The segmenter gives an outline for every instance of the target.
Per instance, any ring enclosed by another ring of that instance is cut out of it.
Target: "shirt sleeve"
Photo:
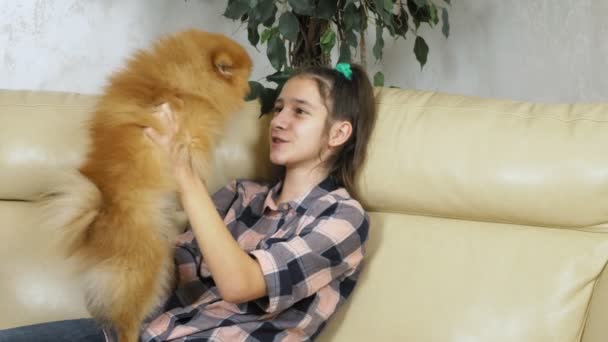
[[[219,215],[224,218],[226,214],[238,196],[237,189],[237,180],[234,180],[229,183],[214,193],[211,197],[212,201],[214,204]],[[190,224],[188,223],[187,229],[182,234],[178,235],[175,241],[177,246],[190,246],[194,250],[198,250],[198,245],[195,240]]]
[[[237,197],[238,196],[237,189],[237,180],[233,180],[225,186],[220,189],[213,194],[211,198],[220,216],[223,218],[225,217],[227,212]]]
[[[369,219],[357,201],[351,199],[336,202],[330,206],[303,229],[301,234],[286,241],[277,241],[273,243],[266,249],[258,249],[249,253],[258,260],[264,275],[267,289],[267,296],[256,302],[268,313],[280,312],[301,300],[314,294],[335,280],[350,276],[358,270],[364,255],[364,246],[367,239],[369,227]]]

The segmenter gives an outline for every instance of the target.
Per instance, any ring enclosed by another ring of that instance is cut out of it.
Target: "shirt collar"
[[[328,176],[308,192],[299,197],[299,198],[280,205],[277,202],[279,194],[282,188],[283,183],[282,180],[278,181],[269,191],[264,201],[263,210],[269,209],[275,211],[282,211],[298,209],[304,209],[308,207],[310,203],[323,196],[335,190],[340,188],[339,184],[332,176]]]

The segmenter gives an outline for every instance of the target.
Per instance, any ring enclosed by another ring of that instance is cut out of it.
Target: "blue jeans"
[[[0,342],[70,342],[74,341],[101,342],[105,342],[107,332],[92,319],[76,319],[74,320],[68,320],[51,322],[13,328],[4,330],[0,330]]]

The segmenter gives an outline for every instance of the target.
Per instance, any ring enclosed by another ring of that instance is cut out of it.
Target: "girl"
[[[269,130],[271,163],[282,166],[284,172],[280,181],[272,186],[245,180],[234,181],[210,197],[205,185],[191,168],[185,147],[173,143],[173,136],[178,129],[173,113],[165,105],[157,114],[166,125],[168,133],[163,136],[149,127],[143,132],[170,156],[180,191],[180,197],[190,223],[189,229],[178,237],[175,259],[178,267],[178,285],[163,312],[147,323],[141,334],[141,341],[187,340],[234,341],[298,341],[314,339],[340,304],[344,302],[354,288],[360,270],[369,228],[368,217],[356,199],[355,178],[365,159],[367,145],[375,122],[376,112],[372,86],[364,70],[357,65],[339,64],[335,69],[316,67],[300,70],[286,82],[276,102]],[[102,339],[105,333],[86,320],[77,320],[13,329],[0,334],[0,341],[16,341],[15,336],[23,336],[22,340],[52,341],[45,336],[61,337],[76,330]]]

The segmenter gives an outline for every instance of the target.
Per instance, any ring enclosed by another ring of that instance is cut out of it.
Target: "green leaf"
[[[344,30],[346,31],[355,30],[360,31],[360,14],[354,4],[350,4],[345,7],[343,14]]]
[[[360,0],[346,0],[345,3],[344,7],[346,7],[350,5],[350,4],[354,4],[356,2]]]
[[[389,13],[392,13],[393,11],[393,0],[384,0],[384,10]]]
[[[321,0],[316,7],[315,16],[318,18],[326,19],[330,19],[333,17],[337,10],[337,0]]]
[[[284,85],[289,78],[293,72],[293,69],[287,67],[282,70],[267,76],[266,79],[267,81],[276,83],[277,85],[274,89],[270,88],[263,88],[261,94],[260,99],[261,107],[261,116],[271,112],[274,106],[275,101]]]
[[[292,12],[288,11],[282,14],[279,19],[279,32],[287,39],[293,42],[295,42],[297,39],[300,27],[299,22],[296,16]]]
[[[283,40],[277,35],[273,35],[268,41],[267,56],[271,64],[276,70],[280,70],[286,62],[286,49]]]
[[[262,93],[264,87],[259,82],[253,81],[249,81],[250,91],[245,98],[245,101],[250,101],[252,100],[260,97]]]
[[[339,56],[338,63],[350,63],[351,61],[351,53],[350,46],[347,44],[343,42],[340,47],[340,51]]]
[[[436,26],[439,20],[439,19],[436,6],[433,4],[432,4],[429,6],[430,10],[430,22],[434,23],[432,24]]]
[[[292,71],[290,68],[285,68],[285,69],[281,71],[277,71],[274,73],[266,77],[266,80],[270,82],[276,83],[277,85],[281,85],[285,83],[291,75]]]
[[[358,44],[358,39],[356,35],[353,31],[346,31],[345,37],[346,42],[348,45],[356,48]]]
[[[247,19],[248,28],[255,27],[257,28],[261,23],[258,18],[258,17],[255,12],[256,12],[256,9],[254,8],[250,8],[248,13],[242,17],[242,18],[246,16],[247,17],[246,21]]]
[[[423,1],[421,0],[407,0],[407,6],[411,16],[416,28],[418,28],[421,22],[429,22],[431,19],[431,10],[428,4],[424,6],[418,6],[417,1]]]
[[[382,72],[376,72],[373,78],[373,85],[381,87],[384,86],[384,76]]]
[[[274,107],[274,104],[281,90],[282,86],[278,86],[274,89],[270,88],[263,88],[260,98],[261,108],[261,112],[260,117],[265,114],[271,113]]]
[[[383,28],[379,23],[376,27],[376,39],[375,43],[373,47],[373,51],[374,57],[378,60],[382,59],[382,53],[384,46],[384,42],[382,34],[383,30]]]
[[[320,42],[322,53],[327,54],[329,54],[333,48],[335,44],[336,40],[336,35],[334,31],[329,27],[328,28],[323,34],[320,39]]]
[[[428,46],[423,38],[419,36],[417,36],[415,41],[414,50],[415,55],[420,64],[422,69],[423,67],[426,63],[429,50]]]
[[[395,15],[393,15],[393,19],[395,28],[395,32],[396,34],[401,36],[405,39],[409,28],[408,23],[408,15],[406,10],[402,7],[399,10],[399,14]]]
[[[451,5],[451,0],[443,0],[449,5]]]
[[[229,2],[229,3],[223,15],[228,18],[231,19],[236,20],[241,18],[249,9],[249,1],[247,0],[236,0]]]
[[[277,10],[275,3],[275,1],[271,0],[260,0],[254,10],[255,14],[256,20],[263,23],[266,27],[270,27],[274,22],[274,15],[276,14]]]
[[[273,5],[272,10],[272,12],[264,22],[263,20],[263,25],[266,27],[272,27],[274,23],[276,18],[276,14],[278,10],[276,6],[277,5]]]
[[[395,32],[397,32],[394,25],[394,21],[391,14],[391,21],[390,21],[386,23],[385,22],[385,26],[388,30],[390,35],[393,37],[398,33]]]
[[[449,21],[448,12],[446,8],[443,8],[442,11],[442,24],[443,22],[442,28],[442,32],[446,38],[448,38],[450,31],[450,26]]]
[[[383,22],[387,25],[391,22],[392,16],[392,0],[375,0],[375,4],[376,12],[382,19]]]
[[[288,2],[291,7],[296,14],[298,14],[312,16],[315,7],[314,4],[314,0],[288,0]],[[333,1],[331,0],[323,0],[326,1]]]
[[[414,0],[414,1],[418,7],[423,7],[427,5],[428,5],[428,0]]]
[[[276,26],[275,28],[268,28],[263,31],[261,37],[261,43],[263,44],[267,42],[272,36],[276,34],[277,30]]]
[[[250,25],[249,24],[247,29],[248,35],[248,39],[251,44],[255,47],[259,41],[260,37],[258,31],[257,24],[255,27]]]

